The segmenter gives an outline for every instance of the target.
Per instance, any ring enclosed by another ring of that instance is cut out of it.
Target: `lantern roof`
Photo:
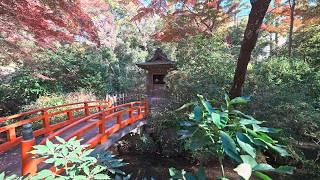
[[[142,63],[137,63],[137,66],[143,69],[158,68],[167,68],[165,69],[173,68],[175,66],[175,62],[168,59],[167,55],[163,53],[163,51],[159,48],[157,48],[155,52],[153,57],[149,60],[146,61]]]

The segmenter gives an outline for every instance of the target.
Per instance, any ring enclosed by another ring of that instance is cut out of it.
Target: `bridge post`
[[[117,125],[118,123],[121,129],[123,127],[122,120],[122,113],[118,113],[117,116]]]
[[[86,101],[84,104],[85,114],[86,116],[90,115],[89,106],[88,108],[88,103]]]
[[[22,163],[21,173],[23,176],[28,174],[32,175],[36,174],[37,170],[36,158],[35,160],[33,157],[35,155],[33,155],[29,153],[33,148],[33,147],[35,144],[35,139],[33,135],[32,125],[30,123],[28,124],[23,125],[22,135],[23,139],[21,142],[21,165]]]
[[[67,114],[68,121],[73,121],[73,116],[72,111],[68,111]]]
[[[133,103],[130,103],[129,112],[128,111],[129,114],[130,124],[134,122],[133,115],[134,108],[133,107]]]
[[[45,135],[49,135],[51,132],[49,118],[49,114],[47,110],[42,110],[43,120],[43,124],[45,131],[46,129]]]
[[[149,113],[149,101],[148,103],[149,99],[148,95],[145,95],[144,102],[144,118],[148,117]]]
[[[100,142],[101,144],[107,140],[108,138],[106,134],[105,133],[105,125],[104,123],[106,122],[104,122],[106,114],[105,110],[104,112],[101,113],[99,117],[99,120],[101,124],[99,126],[99,133],[101,136]]]

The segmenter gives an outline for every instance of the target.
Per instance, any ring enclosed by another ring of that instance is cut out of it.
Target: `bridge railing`
[[[87,116],[80,119],[62,128],[51,134],[46,138],[42,140],[39,144],[42,145],[46,143],[46,140],[50,140],[57,136],[59,136],[66,132],[71,132],[66,137],[62,137],[67,141],[73,137],[77,137],[79,139],[91,130],[98,128],[98,131],[91,131],[95,133],[88,139],[82,144],[88,144],[87,148],[92,148],[99,144],[104,143],[108,138],[110,136],[119,130],[136,121],[146,118],[148,115],[148,104],[147,100],[140,100],[142,101],[137,101],[119,105],[110,108]],[[32,155],[27,152],[32,151],[32,146],[35,145],[35,137],[27,140],[22,141],[21,147],[22,161],[22,175],[31,174],[31,175],[37,173],[38,165],[44,161],[44,158],[37,159]],[[116,118],[116,122],[110,127],[106,127],[106,122],[114,120]],[[74,127],[86,121],[85,125],[75,130],[72,130]],[[56,173],[60,173],[63,169],[57,169],[54,167],[49,168]]]
[[[36,137],[43,135],[47,135],[56,130],[78,120],[82,117],[87,116],[92,112],[100,111],[112,107],[113,104],[111,100],[98,100],[96,101],[91,101],[75,103],[67,104],[35,110],[25,112],[5,117],[0,117],[0,123],[5,126],[0,127],[0,134],[6,137],[5,141],[0,144],[0,153],[4,152],[12,148],[20,143],[22,139],[21,132],[23,125],[31,123],[37,123],[38,128],[33,132]],[[58,116],[62,116],[58,122],[51,120]]]

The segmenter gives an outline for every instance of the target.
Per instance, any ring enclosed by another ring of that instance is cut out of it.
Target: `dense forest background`
[[[164,141],[162,130],[176,127],[175,121],[185,117],[184,113],[175,111],[179,107],[196,99],[199,93],[210,99],[221,100],[231,89],[245,31],[247,26],[250,2],[244,1],[209,1],[203,4],[192,1],[119,1],[83,0],[72,2],[62,0],[56,1],[36,1],[22,0],[21,2],[11,0],[0,3],[0,66],[0,117],[32,109],[63,104],[62,103],[104,98],[106,94],[121,92],[140,92],[144,90],[144,72],[135,65],[139,62],[143,62],[151,57],[155,49],[159,47],[167,54],[169,58],[177,63],[177,69],[171,72],[166,80],[172,100],[155,120],[160,143],[172,150],[169,154],[180,150],[177,144]],[[245,82],[242,91],[242,95],[251,97],[251,102],[241,109],[269,125],[282,129],[280,141],[288,144],[292,158],[285,161],[302,167],[304,173],[318,174],[320,167],[319,163],[320,123],[320,17],[319,1],[275,1],[271,2],[259,31],[259,36],[248,65]],[[303,142],[311,147],[312,153],[307,150],[298,142]]]

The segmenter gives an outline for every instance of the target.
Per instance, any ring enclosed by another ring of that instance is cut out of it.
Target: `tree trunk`
[[[290,58],[292,55],[292,39],[293,33],[294,19],[295,3],[296,5],[295,0],[289,0],[290,8],[290,27],[288,41],[289,39],[288,46],[288,54]]]
[[[247,69],[248,64],[251,58],[251,54],[256,44],[258,37],[259,30],[264,18],[268,8],[271,0],[250,0],[252,7],[249,16],[248,22],[244,33],[244,37],[241,46],[240,53],[238,59],[235,73],[234,77],[233,84],[229,93],[232,99],[236,97],[241,96],[244,82],[245,80]]]

